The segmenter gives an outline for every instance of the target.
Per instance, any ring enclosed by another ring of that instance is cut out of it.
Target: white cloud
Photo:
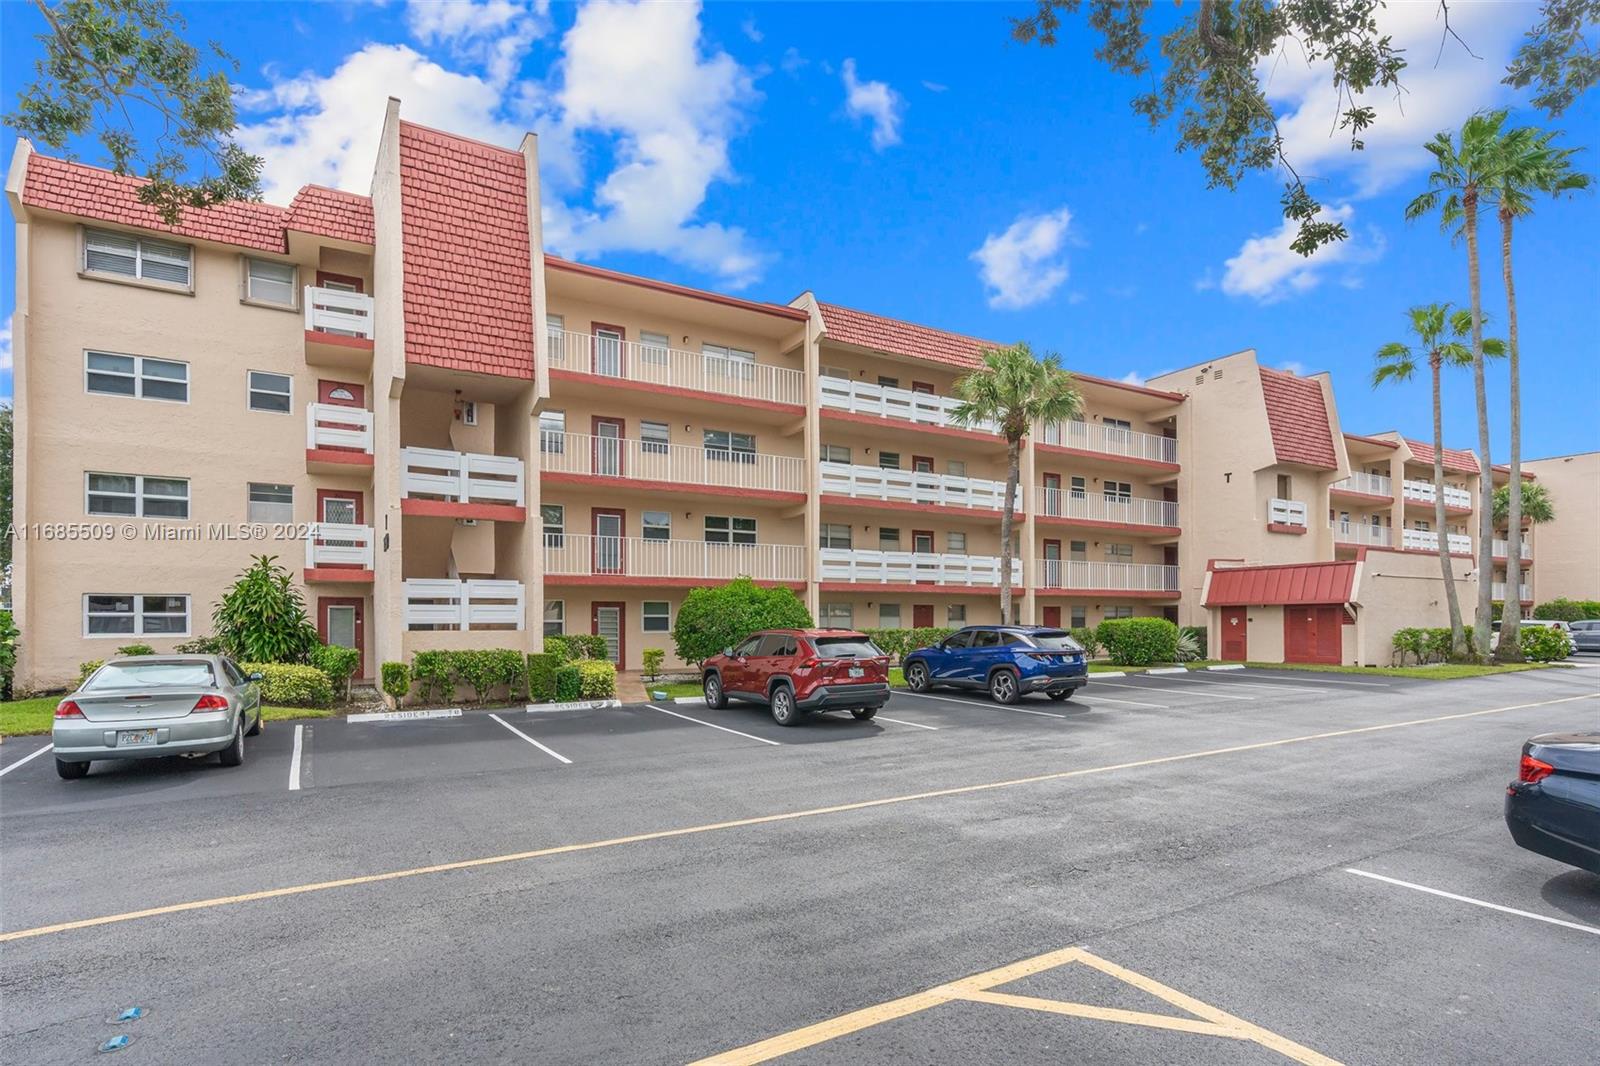
[[[855,59],[846,58],[842,67],[842,78],[846,94],[846,111],[852,118],[866,118],[872,125],[871,141],[874,148],[880,151],[901,141],[899,128],[905,109],[905,99],[885,82],[858,80]]]
[[[930,92],[938,93],[942,93],[948,90],[948,86],[944,84],[935,82],[928,80],[922,80],[921,85]]]
[[[980,264],[979,274],[987,290],[988,306],[999,309],[1016,309],[1031,306],[1048,298],[1068,277],[1068,265],[1061,251],[1067,238],[1071,221],[1070,209],[1064,207],[1045,214],[1020,216],[1002,233],[988,235],[984,243],[969,257]]]
[[[1329,270],[1343,267],[1347,284],[1354,278],[1353,269],[1380,257],[1386,248],[1381,233],[1371,229],[1363,236],[1354,234],[1344,241],[1322,246],[1310,257],[1302,257],[1290,247],[1299,232],[1299,222],[1286,218],[1275,232],[1246,239],[1236,255],[1225,262],[1219,288],[1229,296],[1248,296],[1262,303],[1271,303],[1315,288]],[[1318,216],[1319,221],[1338,221],[1350,224],[1355,210],[1347,203],[1325,208]],[[1208,275],[1196,284],[1196,288],[1209,287]]]
[[[1142,375],[1136,371],[1130,371],[1122,377],[1118,379],[1121,383],[1136,386],[1143,386],[1147,380],[1146,376]]]
[[[13,369],[13,315],[7,315],[3,326],[0,326],[0,372],[9,375]]]
[[[764,39],[764,35],[757,25],[753,16],[747,16],[740,24],[741,31],[747,39],[755,43],[761,43]]]
[[[406,9],[406,23],[414,37],[425,45],[447,44],[456,58],[484,66],[492,83],[504,85],[513,76],[532,43],[548,30],[548,2],[522,3],[511,0],[410,0]]]
[[[1291,360],[1275,366],[1275,369],[1299,376],[1306,376],[1309,372],[1307,367],[1301,362],[1295,360]]]
[[[802,55],[797,48],[790,46],[784,51],[779,64],[781,69],[790,76],[794,76],[810,62]]]
[[[1325,62],[1308,65],[1299,44],[1289,40],[1259,70],[1278,115],[1286,155],[1303,177],[1324,176],[1331,171],[1349,171],[1361,196],[1378,193],[1426,166],[1431,159],[1421,146],[1439,130],[1456,127],[1466,114],[1504,99],[1509,90],[1500,85],[1508,59],[1528,21],[1528,6],[1510,3],[1463,3],[1450,5],[1450,25],[1471,47],[1475,57],[1453,38],[1440,43],[1444,27],[1438,3],[1404,2],[1377,8],[1375,15],[1380,32],[1392,36],[1395,47],[1404,49],[1408,64],[1400,76],[1405,91],[1397,97],[1393,89],[1373,89],[1357,101],[1378,111],[1376,121],[1363,135],[1364,151],[1350,151],[1348,130],[1338,129],[1338,114],[1350,105],[1341,103],[1333,89],[1331,67]]]
[[[1086,294],[1080,291],[1073,291],[1068,294],[1068,303],[1075,306],[1084,303],[1088,298]]]

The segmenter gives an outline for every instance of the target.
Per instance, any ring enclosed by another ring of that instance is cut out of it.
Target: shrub
[[[593,634],[566,634],[545,636],[545,648],[547,652],[559,650],[563,653],[567,661],[586,659],[608,660],[609,652],[604,637]]]
[[[509,697],[514,698],[518,695],[524,670],[522,653],[511,649],[472,649],[444,653],[446,663],[452,676],[473,688],[475,700],[485,703],[496,688],[504,686]]]
[[[1197,659],[1204,659],[1208,657],[1208,632],[1206,626],[1189,626],[1182,629],[1194,636],[1198,649]]]
[[[661,675],[665,654],[664,649],[656,648],[646,648],[642,653],[642,662],[645,675],[649,680],[653,681]]]
[[[310,664],[325,675],[335,693],[341,698],[349,699],[349,680],[359,667],[360,653],[358,649],[318,644],[312,648],[309,655]]]
[[[0,699],[9,700],[13,699],[13,679],[18,650],[19,631],[15,624],[10,610],[0,610]]]
[[[131,657],[155,655],[155,649],[151,646],[147,644],[133,644],[117,648],[117,655]]]
[[[1520,647],[1526,660],[1534,662],[1549,662],[1564,659],[1571,653],[1572,647],[1570,639],[1565,633],[1553,627],[1535,626],[1520,630]]]
[[[1191,628],[1180,628],[1177,635],[1177,641],[1175,647],[1175,660],[1179,662],[1189,662],[1198,660],[1203,657],[1201,642]]]
[[[569,702],[578,700],[582,682],[578,666],[570,663],[565,663],[557,668],[554,675],[555,687],[555,700],[559,702]]]
[[[216,638],[233,658],[262,663],[301,663],[318,642],[317,631],[307,618],[301,593],[293,584],[289,571],[276,563],[276,556],[256,556],[251,566],[241,573],[213,609],[213,626]]]
[[[1533,609],[1532,614],[1533,619],[1570,621],[1600,619],[1600,601],[1591,600],[1583,601],[1571,600],[1565,597],[1559,597],[1540,604]]]
[[[1427,650],[1427,631],[1416,627],[1405,627],[1395,631],[1391,639],[1391,645],[1395,662],[1399,665],[1404,665],[1408,654],[1420,665]]]
[[[455,681],[448,653],[440,650],[429,650],[416,653],[412,665],[412,673],[419,686],[419,698],[425,702],[432,702],[447,699],[453,693]]]
[[[402,662],[386,662],[381,665],[381,682],[383,691],[398,703],[403,701],[410,691],[412,680],[410,667]]]
[[[91,660],[80,663],[79,669],[78,682],[78,687],[82,686],[93,672],[103,665],[104,660]]]
[[[1109,619],[1102,622],[1096,632],[1097,641],[1104,646],[1113,663],[1119,665],[1147,665],[1154,663],[1175,661],[1178,642],[1178,626],[1164,618],[1142,617],[1141,618]]]
[[[787,587],[762,588],[747,578],[739,578],[720,586],[696,588],[688,593],[678,611],[672,634],[678,657],[688,663],[698,663],[728,647],[738,644],[753,632],[774,628],[810,628],[814,623],[803,602]]]
[[[1085,650],[1086,655],[1091,658],[1095,657],[1102,649],[1095,629],[1091,627],[1075,627],[1070,630],[1071,635]]]
[[[582,660],[571,665],[577,671],[579,682],[578,698],[586,700],[606,699],[614,697],[616,692],[616,668],[611,662],[602,660]]]
[[[902,660],[909,652],[936,644],[956,631],[951,627],[919,627],[915,628],[866,629],[862,630],[873,642],[894,660]]]
[[[319,708],[330,706],[334,701],[334,689],[326,674],[314,666],[282,663],[240,663],[241,668],[248,674],[261,673],[261,697],[263,704]]]
[[[1451,653],[1451,630],[1447,627],[1440,628],[1430,628],[1424,631],[1423,650],[1429,661],[1441,662],[1447,660]]]
[[[214,637],[198,637],[175,646],[175,651],[179,654],[200,654],[221,655],[228,654],[220,640]]]
[[[565,664],[564,652],[548,651],[541,654],[530,654],[527,658],[527,683],[529,699],[536,702],[547,702],[555,699],[557,671]]]

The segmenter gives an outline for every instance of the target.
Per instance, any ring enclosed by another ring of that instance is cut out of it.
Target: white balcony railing
[[[1403,495],[1407,500],[1431,504],[1436,501],[1435,487],[1432,482],[1407,479],[1403,483]],[[1447,507],[1470,510],[1472,506],[1471,494],[1467,489],[1447,484],[1444,488],[1444,501]]]
[[[414,447],[401,448],[402,480],[402,497],[429,497],[464,503],[495,503],[521,506],[525,504],[524,463],[517,458]]]
[[[1492,553],[1495,558],[1507,558],[1509,553],[1509,544],[1507,540],[1496,539],[1492,541]],[[1524,561],[1531,560],[1531,547],[1527,541],[1523,540],[1520,545],[1520,558]]]
[[[329,448],[359,451],[369,454],[373,453],[372,413],[362,408],[322,403],[307,404],[307,449]]]
[[[1103,454],[1174,464],[1178,463],[1176,439],[1085,421],[1070,420],[1065,422],[1044,424],[1039,439],[1041,443]]]
[[[1367,522],[1351,521],[1333,521],[1330,525],[1335,543],[1379,547],[1390,547],[1393,543],[1392,528],[1384,526],[1375,526]]]
[[[1035,587],[1048,589],[1162,592],[1176,593],[1178,589],[1178,567],[1174,565],[1107,562],[1080,560],[1046,560],[1041,561],[1039,579]]]
[[[706,392],[711,394],[797,405],[805,404],[804,372],[798,370],[736,358],[682,350],[659,345],[601,337],[572,331],[548,329],[549,364],[552,368],[617,379]]]
[[[701,578],[727,581],[741,576],[759,580],[796,582],[805,580],[806,550],[802,545],[708,543],[701,541],[547,533],[544,537],[544,567],[547,575],[612,575],[645,578]]]
[[[1302,501],[1273,498],[1269,500],[1268,519],[1270,524],[1296,526],[1304,528],[1308,526],[1307,505]]]
[[[1438,532],[1430,530],[1407,529],[1402,530],[1402,548],[1409,550],[1439,551]],[[1472,551],[1472,544],[1469,535],[1449,533],[1447,542],[1449,551],[1453,554],[1470,555]]]
[[[540,468],[545,473],[577,474],[601,478],[629,478],[677,484],[801,493],[805,491],[805,461],[798,457],[669,444],[574,433],[545,433],[541,435]]]
[[[418,630],[524,629],[525,597],[524,586],[520,582],[503,580],[409,579],[404,581],[404,621],[407,629]]]
[[[1002,481],[829,462],[820,462],[821,493],[853,497],[944,506],[956,508],[1002,510],[1005,486]],[[1023,508],[1020,485],[1014,498],[1016,512]]]
[[[982,586],[998,588],[1000,583],[1000,558],[991,556],[843,549],[821,549],[821,581],[845,582]],[[1012,585],[1021,583],[1021,561],[1012,559]]]
[[[1493,582],[1491,588],[1492,599],[1503,602],[1506,598],[1508,586],[1507,582]],[[1520,600],[1525,601],[1532,601],[1531,587],[1522,583]]]
[[[310,286],[305,286],[303,299],[305,318],[305,331],[320,332],[371,339],[373,335],[373,298],[367,294]]]
[[[998,426],[991,421],[964,427],[951,416],[959,401],[953,398],[844,378],[822,377],[819,382],[820,402],[822,407],[916,423],[959,428],[971,428],[979,432],[998,433]]]
[[[308,530],[306,540],[306,567],[312,569],[330,566],[372,569],[374,564],[374,531],[372,526],[337,523],[313,523]]]
[[[1389,498],[1393,498],[1393,483],[1390,477],[1357,471],[1345,478],[1333,483],[1332,488],[1336,490],[1342,490]]]
[[[1176,502],[1149,498],[1110,496],[1054,487],[1041,487],[1041,512],[1043,516],[1156,527],[1176,527],[1178,523],[1178,506]]]

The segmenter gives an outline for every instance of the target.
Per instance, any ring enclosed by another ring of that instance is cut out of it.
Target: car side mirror
[[[733,657],[733,650],[731,646],[727,646],[722,651],[722,655],[726,657]]]
[[[260,672],[250,673],[247,679],[252,682],[258,682],[264,680],[264,674]]]

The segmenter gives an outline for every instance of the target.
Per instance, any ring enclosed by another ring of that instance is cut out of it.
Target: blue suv
[[[993,625],[965,627],[936,645],[911,652],[904,657],[903,672],[908,689],[922,693],[939,686],[987,690],[996,703],[1012,704],[1027,692],[1045,692],[1054,700],[1064,700],[1088,681],[1085,650],[1066,631],[1050,627]]]

